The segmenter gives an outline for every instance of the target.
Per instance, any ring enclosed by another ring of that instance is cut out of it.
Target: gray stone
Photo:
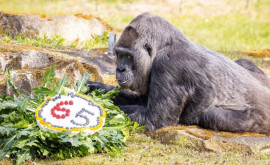
[[[31,89],[37,87],[39,82],[35,81],[33,74],[31,72],[27,72],[11,71],[11,78],[14,85],[19,89],[21,93],[24,93],[29,95],[31,93]],[[10,96],[14,96],[15,94],[13,90],[9,84],[7,84],[6,94]]]
[[[102,35],[107,29],[105,25],[97,19],[93,17],[87,19],[82,17],[71,15],[54,16],[34,15],[28,15],[24,14],[14,15],[10,14],[0,13],[0,29],[14,36],[14,35],[23,34],[28,36],[32,36],[36,37],[37,36],[42,37],[45,35],[51,37],[55,35],[59,35],[64,38],[69,42],[74,41],[78,39],[81,41],[85,41],[93,38],[92,35]]]
[[[70,56],[75,57],[81,62],[87,64],[94,66],[97,68],[99,73],[100,73],[101,77],[108,75],[115,75],[116,67],[116,56],[112,54],[107,53],[106,51],[101,49],[102,50],[85,51],[87,50],[71,51],[56,51],[58,52],[70,55]],[[52,51],[54,51],[53,49]]]
[[[45,68],[51,66],[51,65],[53,61],[53,57],[50,55],[46,53],[34,50],[26,50],[20,53],[14,53],[13,56],[14,57],[9,63],[8,67],[14,69],[24,69]]]
[[[1,51],[0,54],[0,70],[1,72],[5,72],[6,67],[8,63],[11,63],[9,62],[13,59],[12,58],[10,55],[2,53]]]

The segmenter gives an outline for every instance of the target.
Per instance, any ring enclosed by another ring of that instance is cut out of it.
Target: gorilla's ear
[[[152,48],[150,44],[146,43],[144,46],[144,47],[148,53],[151,58],[152,55]]]
[[[131,48],[133,47],[135,43],[134,41],[139,37],[139,32],[138,34],[137,30],[130,26],[128,26],[124,31],[119,41],[119,46],[125,47],[127,48]]]
[[[139,36],[139,32],[138,34],[137,30],[130,26],[126,27],[125,31],[129,37],[130,40],[133,41],[137,39]]]

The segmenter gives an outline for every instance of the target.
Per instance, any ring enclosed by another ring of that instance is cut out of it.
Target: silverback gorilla
[[[137,122],[141,125],[146,125],[150,131],[166,126],[182,124],[187,125],[197,125],[201,127],[220,131],[241,132],[247,131],[251,132],[270,133],[270,82],[267,76],[251,62],[247,60],[241,59],[234,62],[218,53],[197,44],[191,41],[181,32],[164,19],[145,13],[136,17],[125,29],[119,40],[115,45],[114,52],[117,57],[116,77],[120,86],[137,92],[135,93],[122,90],[113,102],[119,106],[121,110],[128,114],[131,119]],[[114,87],[95,82],[87,82],[91,90],[101,88],[110,90]]]

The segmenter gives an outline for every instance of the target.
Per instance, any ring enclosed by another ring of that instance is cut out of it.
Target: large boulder
[[[7,77],[3,74],[7,69],[11,70],[11,77],[13,82],[22,92],[30,94],[30,89],[36,87],[42,83],[44,78],[44,72],[50,68],[52,64],[55,64],[55,68],[56,78],[62,78],[66,72],[71,85],[87,71],[90,75],[90,79],[88,80],[101,82],[112,85],[117,85],[115,78],[115,57],[109,54],[103,53],[105,52],[101,50],[91,51],[60,51],[43,49],[30,46],[8,44],[4,44],[0,46],[0,94],[5,93],[9,95],[13,95],[12,89],[7,85]]]
[[[108,30],[108,25],[99,19],[92,16],[82,15],[65,15],[53,16],[37,15],[17,14],[19,15],[2,13],[0,11],[0,31],[4,31],[13,36],[20,34],[23,34],[27,36],[34,37],[42,37],[45,35],[51,37],[55,35],[59,35],[64,38],[69,42],[74,41],[78,39],[81,41],[85,41],[91,39],[96,35],[101,35]]]
[[[185,147],[195,149],[200,151],[221,152],[225,152],[230,151],[251,154],[256,154],[260,153],[262,154],[270,152],[270,137],[266,135],[254,133],[240,133],[218,132],[199,128],[196,126],[168,126],[170,127],[165,127],[151,133],[149,134],[155,139],[157,139],[166,144],[175,144],[181,147]]]

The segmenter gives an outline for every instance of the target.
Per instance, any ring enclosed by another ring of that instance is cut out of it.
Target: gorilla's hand
[[[97,90],[100,89],[105,89],[106,92],[113,89],[115,87],[107,85],[106,85],[100,82],[88,81],[86,85],[89,89],[87,93],[89,93],[97,89]]]
[[[98,82],[88,81],[86,86],[89,88],[89,92],[88,90],[89,93],[95,90],[96,89],[103,89],[104,84],[103,84],[100,82]]]

